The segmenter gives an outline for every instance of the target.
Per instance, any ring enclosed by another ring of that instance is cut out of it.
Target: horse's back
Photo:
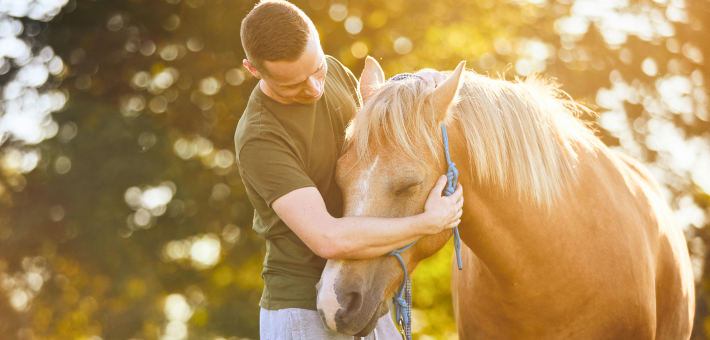
[[[672,212],[664,201],[657,184],[648,170],[638,161],[622,153],[614,153],[623,164],[619,170],[629,177],[640,189],[635,195],[644,195],[649,205],[649,213],[653,222],[645,226],[655,239],[649,241],[655,245],[656,339],[689,339],[692,327],[694,311],[694,281],[685,238],[682,232],[675,223]],[[642,196],[637,199],[643,200]]]

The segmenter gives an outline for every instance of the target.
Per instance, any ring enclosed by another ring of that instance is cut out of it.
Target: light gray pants
[[[359,340],[360,338],[333,332],[325,328],[317,311],[293,308],[276,310],[267,310],[262,308],[260,312],[260,340]],[[393,321],[390,315],[386,314],[378,320],[378,324],[371,334],[361,339],[370,340],[401,340],[402,338]]]

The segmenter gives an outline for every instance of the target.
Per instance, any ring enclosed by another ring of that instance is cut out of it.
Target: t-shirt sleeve
[[[355,76],[348,68],[341,64],[338,60],[331,56],[327,58],[331,59],[331,63],[338,69],[339,74],[345,83],[358,108],[362,108],[362,101],[359,90],[359,81]]]
[[[281,143],[277,140],[257,139],[248,142],[242,147],[239,153],[239,166],[242,173],[242,179],[248,182],[269,207],[278,198],[294,190],[305,187],[316,186],[306,173],[302,163],[294,153],[285,143]]]

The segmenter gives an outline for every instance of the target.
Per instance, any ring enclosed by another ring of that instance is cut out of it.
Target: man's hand
[[[431,69],[423,69],[415,74],[420,77],[425,81],[427,85],[435,88],[440,84],[444,82],[448,77],[448,76],[438,71]]]
[[[461,221],[463,201],[462,187],[459,183],[454,193],[449,196],[442,196],[442,191],[446,185],[448,179],[443,174],[439,179],[430,193],[425,205],[425,213],[430,218],[432,228],[430,231],[431,234],[435,234],[447,229],[455,228]]]

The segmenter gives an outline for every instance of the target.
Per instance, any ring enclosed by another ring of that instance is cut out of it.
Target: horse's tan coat
[[[434,94],[433,132],[440,121],[447,120],[452,157],[461,173],[459,180],[464,189],[465,205],[461,225],[463,271],[452,265],[452,291],[460,339],[689,339],[694,313],[694,285],[685,241],[650,174],[637,161],[612,152],[596,139],[569,140],[559,137],[561,159],[565,153],[577,161],[554,163],[540,155],[540,166],[561,166],[559,189],[547,190],[544,180],[532,183],[538,192],[556,194],[549,200],[535,200],[525,195],[525,190],[506,189],[505,178],[481,174],[481,165],[473,162],[462,125],[447,115],[447,107],[437,107],[437,96],[452,99],[451,83],[456,93],[459,87],[460,67]],[[416,162],[380,134],[378,143],[372,142],[371,147],[379,165],[360,157],[352,145],[338,162],[337,178],[344,194],[345,214],[390,217],[414,215],[422,211],[426,196],[445,169],[442,158],[424,151]],[[402,280],[402,272],[395,258],[382,257],[368,260],[329,262],[321,280],[329,287],[319,286],[319,310],[330,328],[346,334],[366,335],[374,328],[373,321],[385,312],[382,302]],[[410,273],[421,260],[440,250],[450,235],[450,230],[423,239],[402,255]],[[360,84],[364,99],[374,98],[384,78],[376,62],[369,58]],[[532,155],[551,145],[517,145],[520,152]],[[366,174],[369,179],[365,195],[360,181]],[[515,163],[498,160],[498,164],[514,167]],[[521,128],[514,133],[535,134]],[[419,182],[401,196],[402,189]],[[564,177],[571,170],[575,180]],[[513,180],[510,185],[523,185]]]
[[[461,226],[463,271],[453,270],[452,289],[460,339],[689,339],[694,309],[694,295],[692,275],[684,239],[650,177],[636,162],[608,151],[602,144],[595,154],[580,153],[580,184],[561,200],[550,214],[525,203],[510,204],[513,198],[484,188],[463,178],[462,185],[467,188],[465,212]]]

